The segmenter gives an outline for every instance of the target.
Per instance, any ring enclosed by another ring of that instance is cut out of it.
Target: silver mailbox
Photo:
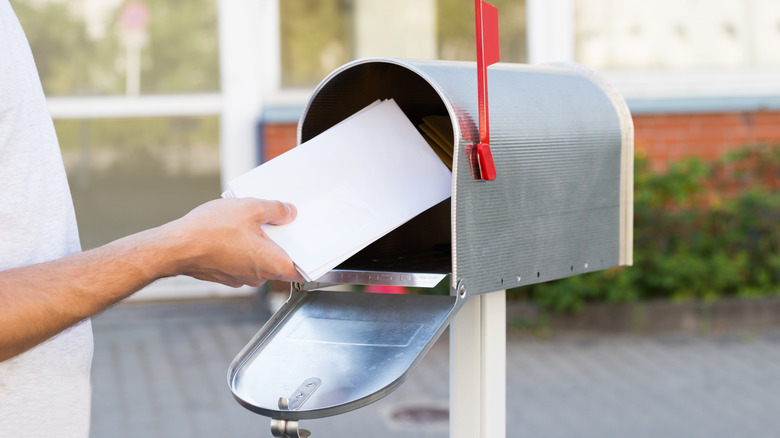
[[[624,99],[596,74],[577,64],[526,65],[496,64],[488,69],[491,146],[497,173],[496,181],[482,181],[472,149],[478,141],[476,63],[373,58],[354,61],[336,70],[315,89],[298,125],[298,143],[307,141],[377,99],[393,98],[415,126],[431,115],[450,122],[444,136],[452,144],[453,198],[423,213],[343,263],[316,283],[296,284],[286,305],[270,320],[230,365],[228,382],[238,402],[256,413],[283,420],[315,418],[346,412],[377,400],[399,386],[436,340],[462,304],[470,296],[632,263],[633,124]],[[451,296],[414,296],[347,293],[315,290],[330,284],[382,284],[432,286],[449,274]]]
[[[440,206],[399,229],[338,268],[321,281],[339,283],[408,283],[413,277],[402,273],[452,273],[451,284],[465,283],[469,294],[486,293],[631,263],[632,248],[633,128],[630,114],[621,96],[593,72],[578,64],[545,65],[499,64],[489,68],[491,146],[498,175],[496,181],[482,181],[471,150],[478,141],[477,92],[475,63],[431,61],[408,62],[391,59],[364,59],[345,65],[326,78],[315,90],[298,126],[298,143],[308,140],[376,99],[394,98],[415,125],[429,115],[444,115],[451,121],[454,146],[453,169],[453,194],[450,206]],[[358,275],[359,272],[382,272],[386,275]]]

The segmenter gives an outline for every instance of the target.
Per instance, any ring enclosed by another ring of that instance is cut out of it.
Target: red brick
[[[640,144],[650,161],[652,169],[664,169],[668,167],[668,160],[674,160],[684,156],[695,156],[707,160],[717,159],[730,150],[759,142],[780,142],[780,111],[759,111],[747,113],[657,114],[637,115],[633,117],[635,129],[635,142]]]
[[[297,132],[297,125],[292,123],[287,123],[283,124],[268,124],[264,125],[262,134],[263,138],[263,161],[267,161],[291,149],[296,144]]]

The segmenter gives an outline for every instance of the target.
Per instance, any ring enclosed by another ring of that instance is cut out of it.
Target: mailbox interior
[[[372,244],[344,262],[319,281],[328,283],[377,284],[432,287],[452,271],[451,226],[451,201],[447,200],[426,211]],[[436,89],[425,79],[407,67],[389,62],[370,62],[356,64],[325,79],[312,98],[301,119],[298,129],[298,144],[306,142],[375,101],[382,99],[394,99],[415,127],[427,116],[444,116],[451,119],[448,109]],[[454,129],[448,139],[454,146]]]

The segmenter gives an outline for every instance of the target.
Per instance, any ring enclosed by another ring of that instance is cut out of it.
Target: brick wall
[[[653,169],[661,171],[666,169],[667,163],[685,157],[694,156],[709,160],[720,157],[729,150],[752,144],[780,142],[780,111],[758,111],[756,112],[682,114],[646,114],[634,115],[635,137],[635,148],[649,157]]]
[[[758,111],[753,112],[666,114],[639,114],[633,116],[635,129],[635,146],[638,152],[648,155],[652,168],[659,171],[665,170],[668,162],[678,160],[683,157],[694,156],[709,160],[722,156],[726,151],[751,144],[772,142],[776,143],[780,142],[780,111]],[[296,123],[267,124],[263,130],[264,159],[268,160],[296,145]]]
[[[262,132],[263,157],[261,157],[262,161],[267,161],[285,152],[296,145],[297,129],[297,122],[295,123],[284,123],[264,124]]]

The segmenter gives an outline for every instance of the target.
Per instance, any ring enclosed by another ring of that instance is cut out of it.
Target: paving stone
[[[776,437],[780,428],[780,330],[774,327],[763,332],[700,336],[690,334],[646,336],[612,334],[581,336],[560,336],[542,340],[510,336],[507,347],[507,436],[540,438],[613,437]],[[94,319],[95,357],[93,364],[93,400],[92,437],[271,437],[268,419],[245,410],[233,399],[226,382],[227,366],[270,316],[261,301],[229,300],[225,301],[148,305],[119,305]],[[409,379],[398,390],[372,405],[336,417],[303,421],[301,426],[311,430],[315,438],[369,435],[373,438],[448,437],[447,411],[449,391],[449,347],[446,333],[436,344]]]

